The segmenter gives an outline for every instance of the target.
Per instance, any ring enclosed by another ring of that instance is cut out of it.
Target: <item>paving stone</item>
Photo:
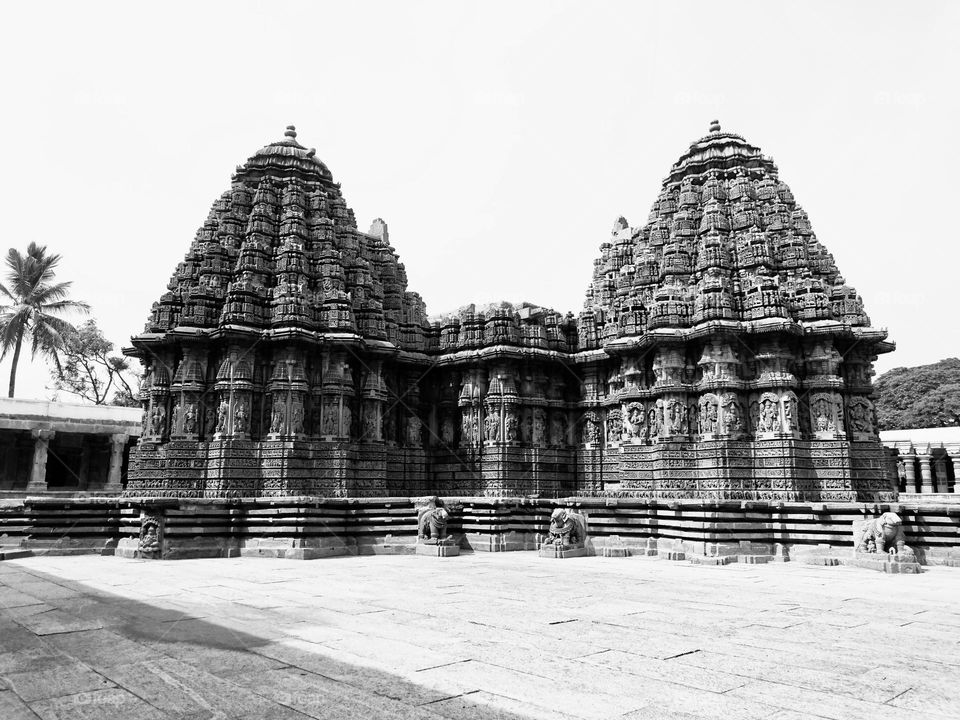
[[[31,647],[25,647],[14,651],[0,653],[0,675],[6,675],[43,670],[71,664],[75,662],[71,657],[58,651],[47,644],[41,644]],[[0,639],[0,647],[5,644],[5,637]]]
[[[42,600],[26,592],[19,591],[9,587],[4,586],[0,588],[0,608],[11,608],[39,604],[43,601]]]
[[[156,650],[140,643],[135,642],[115,631],[107,629],[97,629],[46,636],[45,640],[47,645],[75,658],[95,669],[107,668],[122,664],[129,664],[154,659],[157,654]]]
[[[29,705],[41,720],[165,720],[166,716],[159,710],[123,689],[117,688],[110,688],[91,692],[87,692],[35,702]]]
[[[0,690],[0,717],[4,720],[37,720],[37,716],[14,692],[7,690]]]
[[[257,677],[256,693],[277,703],[294,709],[311,717],[326,720],[353,720],[357,718],[373,718],[392,720],[439,717],[427,707],[415,707],[393,699],[361,690],[350,685],[323,677],[298,668],[290,668],[266,672]]]
[[[880,702],[869,702],[841,695],[763,681],[756,681],[729,692],[726,697],[736,698],[774,705],[784,709],[797,710],[836,720],[903,720],[904,709]],[[944,716],[923,711],[910,711],[910,720],[942,720]]]
[[[376,694],[415,705],[427,704],[449,697],[449,693],[439,692],[422,686],[413,681],[345,660],[341,657],[331,656],[332,649],[313,643],[291,639],[257,648],[256,652],[283,662],[291,666],[363,689]]]
[[[16,673],[9,673],[4,675],[12,690],[23,700],[28,703],[38,700],[90,691],[100,690],[114,685],[106,678],[83,664],[69,660],[65,663],[52,667]]]
[[[478,691],[432,703],[429,708],[432,712],[452,720],[518,720],[522,718],[532,718],[546,720],[579,720],[578,716],[569,714],[557,709],[548,709],[500,695]]]
[[[155,660],[106,669],[103,673],[113,681],[161,710],[175,717],[207,716],[221,714],[231,717],[246,715],[265,718],[282,712],[276,705],[253,692],[248,688],[212,675],[193,665],[171,658]],[[251,677],[249,685],[258,683]]]

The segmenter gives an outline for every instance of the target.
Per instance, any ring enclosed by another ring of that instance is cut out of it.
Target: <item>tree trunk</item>
[[[21,329],[17,336],[14,353],[12,358],[9,384],[8,397],[13,399],[15,391],[16,375],[23,337],[23,330]]]

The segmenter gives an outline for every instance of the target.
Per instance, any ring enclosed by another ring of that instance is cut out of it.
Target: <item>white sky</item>
[[[953,215],[960,189],[957,139],[960,2],[771,3],[487,2],[371,2],[7,3],[0,24],[0,99],[2,250],[35,240],[64,255],[59,277],[75,281],[73,297],[89,301],[103,330],[119,346],[142,329],[145,318],[236,165],[296,123],[300,140],[328,164],[364,230],[378,215],[386,220],[411,282],[433,315],[472,302],[529,300],[564,311],[579,311],[597,252],[618,214],[641,226],[670,166],[715,117],[772,156],[848,281],[862,293],[874,325],[888,328],[899,349],[878,361],[878,371],[960,355],[956,308],[958,249]],[[46,397],[47,369],[26,357],[18,377],[18,397]],[[9,361],[0,364],[0,388],[6,389]]]

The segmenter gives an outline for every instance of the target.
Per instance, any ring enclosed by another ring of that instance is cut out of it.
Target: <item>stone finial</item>
[[[289,137],[291,139],[295,140],[297,136],[296,129],[294,125],[288,125],[284,133],[285,137]]]
[[[713,120],[710,125],[709,131],[712,133],[721,131],[721,127],[718,120]]]

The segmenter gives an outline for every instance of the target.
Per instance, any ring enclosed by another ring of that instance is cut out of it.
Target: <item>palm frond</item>
[[[89,304],[82,301],[66,300],[62,300],[54,303],[44,304],[38,310],[44,314],[57,314],[67,312],[75,312],[83,314],[87,314],[90,310]]]
[[[73,282],[63,282],[54,284],[39,283],[35,285],[30,295],[25,301],[34,304],[39,305],[64,299],[68,294]]]
[[[0,283],[0,293],[10,300],[11,302],[16,303],[18,302],[17,298],[13,295],[11,291],[2,283]]]

